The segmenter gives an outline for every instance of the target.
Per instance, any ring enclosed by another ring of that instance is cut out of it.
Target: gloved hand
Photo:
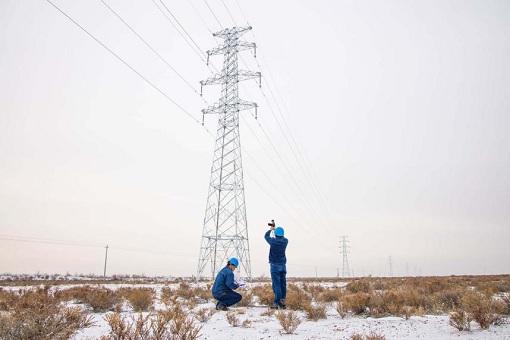
[[[243,280],[239,280],[234,282],[240,287],[242,287],[246,285],[246,284]]]

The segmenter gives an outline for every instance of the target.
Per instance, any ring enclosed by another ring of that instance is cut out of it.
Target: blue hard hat
[[[279,226],[280,227],[277,227],[274,231],[275,236],[284,236],[284,230],[283,228]]]
[[[234,265],[234,266],[238,267],[239,262],[238,262],[237,258],[233,258],[235,257],[232,258],[229,260],[230,264]]]

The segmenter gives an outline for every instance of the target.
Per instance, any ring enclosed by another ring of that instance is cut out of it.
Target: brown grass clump
[[[384,335],[376,333],[377,332],[372,331],[366,336],[366,340],[384,340],[386,339]]]
[[[351,334],[350,339],[351,340],[384,340],[386,339],[384,335],[376,333],[376,332],[373,331],[368,334],[369,335],[364,335],[359,333],[355,333]]]
[[[305,307],[306,316],[307,315],[308,320],[318,321],[320,319],[326,319],[326,307],[324,304],[320,304],[312,305],[314,304],[310,304]]]
[[[189,283],[185,282],[180,282],[178,289],[172,289],[167,286],[162,288],[161,293],[161,302],[168,306],[175,304],[180,300],[194,303],[195,305],[199,303],[205,303],[212,299],[212,295],[209,289],[200,287],[192,287]]]
[[[462,310],[456,310],[458,311],[453,311],[449,316],[449,324],[454,327],[460,331],[470,331],[470,327],[471,317],[469,314]]]
[[[184,300],[191,299],[195,297],[195,292],[193,288],[191,287],[189,283],[185,282],[181,282],[179,285],[179,288],[175,291],[175,295],[184,299]]]
[[[203,308],[199,309],[194,313],[196,318],[201,322],[204,323],[210,320],[213,314],[214,316],[215,311],[214,309],[206,308]]]
[[[155,295],[154,289],[141,287],[139,288],[123,288],[119,289],[119,293],[126,299],[134,311],[147,311],[153,308],[153,304]]]
[[[343,306],[343,303],[341,301],[337,301],[335,305],[335,308],[338,313],[342,319],[345,318],[348,314],[348,310],[347,312]]]
[[[254,296],[252,292],[248,291],[244,291],[242,295],[242,299],[238,304],[237,302],[237,306],[242,307],[247,307],[253,305]]]
[[[343,294],[341,289],[339,288],[333,288],[331,289],[326,289],[324,290],[317,296],[316,301],[321,302],[333,302],[338,301]]]
[[[493,300],[485,295],[478,292],[472,292],[463,297],[463,305],[470,314],[473,320],[479,324],[482,329],[488,329],[490,325],[494,322],[496,318],[495,311],[495,305]]]
[[[370,295],[366,293],[356,293],[354,294],[346,295],[341,298],[340,301],[345,311],[350,311],[356,315],[362,314],[366,312],[369,305],[370,299]]]
[[[74,287],[59,292],[59,296],[66,301],[74,300],[79,303],[83,303],[91,307],[94,312],[102,312],[114,310],[121,302],[121,296],[111,289],[99,286],[93,287],[86,285],[82,286]]]
[[[277,318],[284,331],[288,334],[293,334],[299,325],[300,325],[301,321],[299,317],[296,312],[292,311],[292,310],[287,312],[280,310],[277,314]]]
[[[167,286],[166,286],[161,289],[161,302],[167,306],[171,306],[177,304],[178,302],[178,297],[179,296],[175,295],[175,290],[174,290]]]
[[[172,340],[185,339],[193,340],[198,338],[201,327],[196,325],[192,319],[187,317],[186,313],[182,311],[177,311],[178,307],[175,309],[162,310],[155,312],[150,312],[145,315],[140,311],[137,318],[133,316],[129,318],[122,316],[118,311],[104,316],[110,327],[110,333],[106,336],[102,336],[101,340],[138,339],[168,339]]]
[[[346,285],[345,289],[350,293],[370,293],[372,290],[369,280],[361,279],[360,280],[356,280],[351,282]]]
[[[288,285],[286,298],[285,301],[287,308],[294,310],[305,310],[312,303],[312,299],[310,295],[308,295],[306,291],[295,284],[290,284]]]
[[[351,333],[350,340],[364,340],[364,336],[362,334],[358,333],[353,333],[352,335]]]
[[[251,291],[253,295],[253,296],[257,296],[261,305],[272,305],[274,301],[274,294],[270,285],[260,285],[262,286],[257,286],[253,287]]]
[[[227,312],[226,314],[226,318],[229,324],[234,327],[238,327],[240,323],[240,321],[239,319],[234,312]]]
[[[506,315],[510,315],[510,295],[503,295],[501,298],[501,300],[503,308],[501,312],[501,313]]]
[[[0,314],[0,339],[67,339],[77,332],[81,329],[91,327],[93,324],[91,317],[84,311],[78,307],[65,307],[60,300],[47,286],[43,288],[19,292],[17,298],[12,300],[7,312]]]
[[[13,305],[16,300],[18,299],[18,295],[15,293],[11,291],[7,291],[0,288],[0,311],[7,311],[9,310],[9,306]]]

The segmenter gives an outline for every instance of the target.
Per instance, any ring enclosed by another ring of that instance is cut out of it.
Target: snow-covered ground
[[[471,340],[510,339],[510,325],[492,326],[487,330],[482,330],[473,323],[471,332],[461,332],[449,325],[448,316],[434,316],[412,317],[408,320],[396,317],[374,318],[352,317],[341,319],[335,311],[328,311],[327,320],[307,321],[305,315],[301,315],[302,322],[293,334],[286,334],[280,325],[275,316],[260,316],[266,309],[259,307],[240,307],[231,309],[232,311],[245,310],[245,314],[237,314],[241,322],[248,318],[252,324],[247,328],[230,326],[226,318],[226,312],[216,312],[208,322],[202,324],[200,339],[268,339],[283,336],[289,339],[350,339],[353,334],[367,335],[373,332],[384,337],[388,340],[393,339],[433,339],[444,340],[448,339]],[[108,325],[101,315],[95,313],[94,318],[97,323],[95,327],[87,329],[77,335],[74,339],[96,339],[108,333]],[[207,307],[213,308],[214,304],[210,303]]]
[[[261,306],[240,307],[232,306],[229,311],[234,313],[241,323],[248,319],[249,325],[244,327],[240,326],[234,327],[227,320],[227,311],[216,311],[208,321],[202,323],[196,320],[196,324],[202,326],[199,339],[269,339],[279,337],[291,339],[350,339],[355,334],[366,336],[370,334],[378,335],[385,339],[440,339],[473,340],[510,339],[510,324],[495,326],[491,325],[489,329],[481,329],[475,322],[471,322],[471,331],[459,331],[449,324],[449,317],[445,315],[435,315],[413,316],[409,320],[399,317],[391,317],[375,318],[360,316],[348,316],[342,319],[332,303],[327,308],[327,318],[316,321],[307,320],[305,313],[300,311],[297,313],[302,321],[293,334],[286,334],[279,322],[275,314],[268,313],[267,307]],[[92,327],[82,330],[73,337],[74,340],[98,339],[103,335],[107,335],[110,329],[104,317],[108,313],[91,313],[95,323]],[[163,287],[177,288],[179,284],[124,284],[101,284],[113,290],[130,286],[154,288],[159,298]],[[122,316],[137,318],[138,314],[125,305],[122,309]],[[214,310],[214,302],[208,302],[196,305],[194,311],[205,308]],[[72,283],[58,286],[59,291],[80,284]],[[26,289],[28,286],[4,286],[3,289]],[[156,310],[166,308],[158,299],[154,306]],[[324,287],[331,287],[332,283],[324,282]]]
[[[297,312],[302,321],[293,334],[286,334],[275,315],[267,315],[268,308],[262,306],[242,307],[231,307],[230,311],[235,313],[241,324],[245,319],[250,321],[249,327],[233,327],[226,318],[227,312],[223,311],[216,311],[209,321],[202,323],[196,322],[202,326],[199,339],[268,339],[282,336],[289,339],[350,339],[353,334],[365,335],[376,334],[382,336],[386,339],[433,339],[444,340],[448,339],[465,340],[495,340],[510,339],[510,324],[499,326],[492,326],[486,330],[480,328],[475,322],[471,322],[471,331],[459,331],[448,323],[450,318],[446,315],[438,316],[434,315],[414,316],[407,320],[400,317],[391,317],[377,318],[354,316],[348,316],[342,319],[332,304],[327,310],[327,318],[314,321],[307,320],[305,312]],[[108,334],[109,328],[103,314],[93,314],[96,325],[77,334],[74,340],[96,339],[103,335]],[[203,304],[199,304],[195,309],[207,308],[214,309],[214,303],[210,302]],[[159,292],[162,285],[142,285],[152,287]],[[136,313],[126,312],[123,314],[135,317]],[[155,304],[156,309],[165,307],[160,304]],[[332,286],[329,282],[323,286]]]

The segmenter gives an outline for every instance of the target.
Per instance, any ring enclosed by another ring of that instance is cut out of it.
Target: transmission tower
[[[218,125],[206,208],[205,213],[197,276],[197,281],[203,276],[206,265],[210,262],[211,276],[213,279],[220,268],[225,265],[229,258],[236,257],[239,261],[239,271],[251,279],[251,269],[243,177],[239,125],[239,111],[257,107],[256,103],[244,101],[238,97],[238,81],[258,78],[260,87],[261,72],[238,70],[238,52],[248,49],[256,49],[256,44],[239,41],[239,37],[251,29],[251,27],[235,27],[217,32],[212,35],[224,39],[224,43],[218,47],[207,51],[208,59],[210,55],[223,54],[224,58],[222,72],[200,82],[202,86],[216,84],[222,84],[221,98],[218,103],[202,110],[204,115],[212,113],[218,115]]]
[[[348,252],[347,248],[349,247],[347,244],[347,236],[341,236],[342,240],[340,241],[341,243],[341,247],[342,251],[341,252],[343,255],[342,275],[342,277],[350,277],[350,272],[348,260],[347,256]]]

